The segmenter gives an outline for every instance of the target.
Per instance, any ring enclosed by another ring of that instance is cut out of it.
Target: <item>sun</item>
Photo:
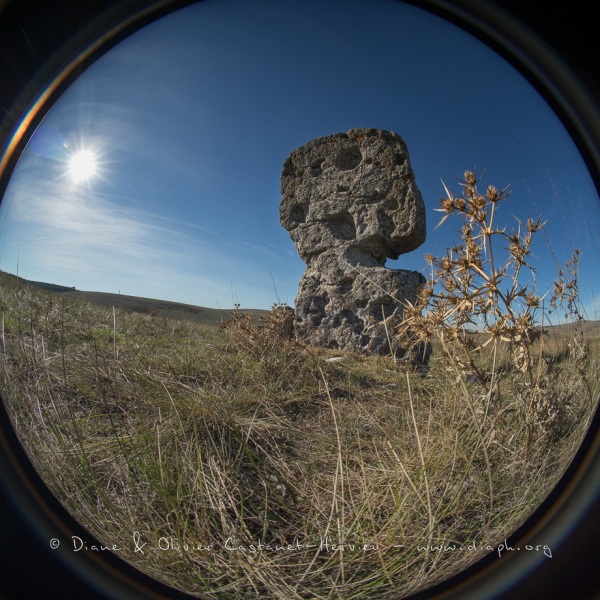
[[[96,173],[97,165],[95,154],[88,150],[81,150],[72,156],[69,162],[69,173],[72,179],[77,182],[82,182],[92,177]]]

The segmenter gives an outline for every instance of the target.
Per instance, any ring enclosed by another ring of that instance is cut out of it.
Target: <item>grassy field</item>
[[[486,391],[476,379],[462,376],[435,347],[427,377],[408,371],[390,358],[362,356],[307,347],[285,336],[277,314],[266,316],[260,329],[240,314],[225,328],[86,302],[74,294],[45,290],[0,273],[2,312],[1,394],[21,442],[51,491],[84,527],[124,559],[162,582],[203,598],[399,598],[448,578],[499,545],[544,499],[569,464],[587,428],[596,403],[600,343],[597,324],[588,324],[586,344],[590,359],[584,374],[572,357],[572,331],[557,328],[538,342],[556,399],[556,416],[537,425],[529,443],[523,379],[511,369],[502,344],[494,352],[495,386]]]

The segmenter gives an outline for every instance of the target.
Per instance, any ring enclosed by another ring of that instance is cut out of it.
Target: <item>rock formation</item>
[[[316,139],[293,151],[284,163],[281,181],[280,223],[288,232],[307,268],[301,279],[295,305],[295,336],[313,345],[363,352],[403,356],[405,352],[396,339],[395,330],[402,317],[402,301],[416,301],[417,289],[426,282],[421,274],[414,271],[389,269],[384,266],[387,258],[393,259],[420,246],[425,241],[426,229],[424,202],[416,185],[405,143],[397,134],[377,129],[354,129],[347,132]]]

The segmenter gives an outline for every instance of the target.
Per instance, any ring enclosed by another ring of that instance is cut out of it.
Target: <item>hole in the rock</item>
[[[298,223],[304,223],[306,219],[306,208],[299,204],[292,205],[290,212],[290,216],[292,220]]]
[[[316,177],[322,174],[323,170],[322,166],[325,160],[324,158],[320,158],[309,166],[308,170],[308,174],[312,177]]]
[[[351,145],[349,146],[345,146],[332,160],[333,164],[339,169],[343,171],[347,171],[352,170],[359,166],[362,160],[362,154],[359,147],[356,145]]]
[[[334,237],[341,240],[352,240],[356,238],[356,228],[352,217],[347,211],[330,216],[325,224]]]

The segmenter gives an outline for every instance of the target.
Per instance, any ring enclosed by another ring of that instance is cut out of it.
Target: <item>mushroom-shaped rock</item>
[[[301,279],[295,305],[295,330],[298,337],[314,345],[371,353],[403,355],[405,349],[398,347],[394,330],[402,318],[402,303],[406,300],[415,302],[419,287],[425,283],[423,276],[415,271],[387,269],[385,259],[393,259],[420,246],[425,241],[426,227],[424,203],[415,181],[406,145],[397,133],[376,129],[354,129],[349,131],[315,139],[292,151],[284,163],[281,180],[280,223],[288,232],[307,268]]]

